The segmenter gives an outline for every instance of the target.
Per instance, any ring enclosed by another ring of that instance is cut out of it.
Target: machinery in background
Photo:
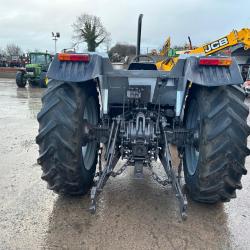
[[[250,47],[250,29],[246,28],[244,28],[239,31],[235,30],[234,30],[227,35],[218,39],[214,41],[203,45],[192,50],[188,50],[184,51],[184,54],[191,54],[202,55],[207,56],[215,54],[227,48],[228,48],[232,47],[236,45],[240,45],[245,49],[243,50],[248,50]],[[178,57],[174,57],[172,58],[170,57],[156,63],[157,69],[167,71],[171,71],[176,64],[178,60]],[[191,41],[189,38],[190,45],[191,47]]]
[[[16,83],[18,87],[25,87],[27,83],[28,82],[30,86],[39,86],[42,88],[46,88],[47,84],[47,79],[46,74],[48,70],[48,68],[52,60],[52,55],[46,52],[32,52],[28,54],[28,58],[29,62],[25,66],[25,68],[22,68],[17,72],[16,77]]]

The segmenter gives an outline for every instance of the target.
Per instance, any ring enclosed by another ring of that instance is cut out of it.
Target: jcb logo
[[[205,46],[204,47],[205,54],[206,53],[207,53],[217,49],[226,45],[229,43],[227,37],[225,37],[220,39],[216,41],[215,41],[212,43]]]

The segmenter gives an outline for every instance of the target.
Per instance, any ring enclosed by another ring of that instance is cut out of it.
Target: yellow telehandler
[[[190,54],[200,54],[205,55],[207,56],[215,53],[227,48],[240,44],[242,44],[244,48],[244,50],[248,50],[250,47],[250,29],[246,28],[244,28],[239,31],[235,30],[234,30],[227,35],[218,39],[214,41],[201,46],[192,50],[187,50],[183,53]],[[156,65],[158,70],[171,71],[172,69],[176,64],[178,60],[178,57],[174,57],[172,58],[168,58],[162,61],[157,62]]]

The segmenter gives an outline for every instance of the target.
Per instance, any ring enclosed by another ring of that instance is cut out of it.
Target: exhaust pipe
[[[192,50],[193,49],[192,44],[192,42],[190,36],[188,36],[189,44],[189,49]]]
[[[141,39],[141,34],[142,22],[143,14],[140,14],[138,20],[138,25],[137,40],[137,45],[136,52],[136,56],[139,56],[140,55]]]

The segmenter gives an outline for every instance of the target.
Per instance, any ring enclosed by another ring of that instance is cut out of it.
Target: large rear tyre
[[[245,158],[250,152],[247,146],[247,140],[250,130],[247,124],[248,108],[244,103],[245,95],[241,88],[237,86],[222,86],[220,87],[194,87],[187,101],[185,113],[185,124],[186,128],[195,130],[193,143],[185,147],[184,156],[184,169],[186,184],[192,199],[200,202],[209,203],[224,202],[236,197],[235,189],[242,189],[241,177],[248,172],[244,166],[245,162]]]
[[[20,71],[19,70],[16,74],[16,83],[19,88],[24,88],[26,85],[26,80],[24,76],[24,73]]]
[[[42,99],[42,108],[38,115],[39,127],[39,132],[36,141],[39,146],[39,155],[38,162],[42,167],[43,172],[42,179],[48,182],[48,188],[59,194],[74,195],[82,195],[87,193],[92,186],[96,168],[98,146],[97,142],[93,141],[86,144],[84,137],[83,123],[85,119],[91,124],[96,125],[99,120],[99,110],[98,97],[96,87],[92,83],[82,86],[64,83],[52,80],[49,84],[49,86]]]

